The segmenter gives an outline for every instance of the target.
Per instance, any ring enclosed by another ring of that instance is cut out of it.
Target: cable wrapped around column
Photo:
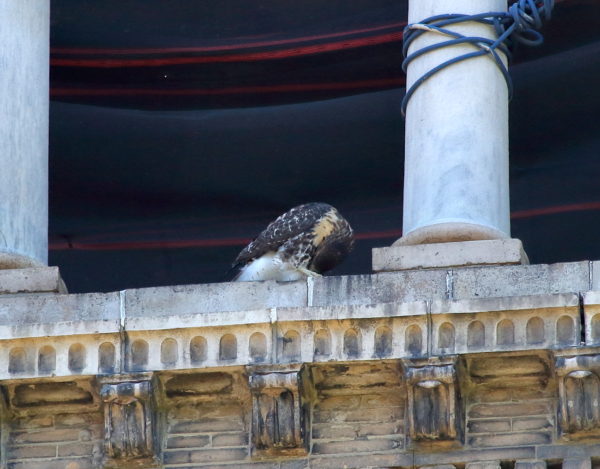
[[[530,46],[537,46],[543,43],[543,35],[536,30],[541,28],[543,20],[549,20],[554,4],[554,0],[518,0],[505,12],[490,12],[473,15],[452,14],[438,15],[427,18],[418,23],[413,23],[406,26],[404,33],[403,53],[405,58],[402,67],[405,72],[412,61],[424,54],[445,47],[461,44],[473,44],[475,51],[457,56],[438,65],[417,79],[407,91],[402,102],[402,113],[405,117],[408,103],[411,97],[422,83],[441,70],[458,62],[489,54],[500,70],[507,84],[509,97],[512,97],[513,87],[510,75],[498,52],[502,52],[510,62],[511,56],[511,49],[518,43]],[[499,37],[495,40],[483,37],[469,37],[447,29],[447,26],[464,22],[477,22],[493,26]],[[408,55],[409,47],[415,39],[427,32],[435,33],[452,38],[446,41],[424,47]]]

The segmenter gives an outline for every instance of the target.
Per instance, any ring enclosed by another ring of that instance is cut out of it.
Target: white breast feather
[[[241,273],[236,280],[241,281],[272,280],[283,281],[293,281],[305,278],[304,274],[300,272],[288,262],[283,262],[276,252],[270,252],[250,262],[241,269]]]

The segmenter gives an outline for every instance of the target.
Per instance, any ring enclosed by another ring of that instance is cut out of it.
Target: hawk
[[[308,277],[317,277],[339,264],[351,251],[354,243],[353,230],[349,224],[334,207],[325,203],[308,203],[293,208],[270,223],[264,231],[241,251],[232,266],[240,269],[233,281],[251,281],[264,280],[293,281]]]

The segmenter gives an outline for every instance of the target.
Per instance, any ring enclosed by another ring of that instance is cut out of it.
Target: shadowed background
[[[58,265],[71,292],[106,291],[145,286],[225,281],[229,265],[243,246],[281,212],[307,201],[325,201],[335,206],[351,221],[359,240],[352,256],[332,274],[370,273],[372,247],[389,245],[401,235],[404,128],[399,106],[404,92],[401,49],[402,30],[407,20],[407,1],[367,0],[341,1],[219,0],[51,0],[50,265]],[[595,0],[561,0],[543,31],[546,41],[542,47],[516,50],[511,70],[516,92],[510,107],[510,148],[512,235],[522,240],[532,263],[600,259],[600,87],[600,4]]]

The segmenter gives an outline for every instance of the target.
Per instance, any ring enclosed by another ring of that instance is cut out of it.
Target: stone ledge
[[[374,272],[424,269],[436,269],[450,267],[456,267],[490,265],[529,264],[520,239],[499,239],[497,240],[486,240],[410,245],[396,246],[373,249],[373,268]]]
[[[34,267],[30,268],[0,270],[0,295],[12,294],[35,293],[56,293],[67,294],[67,289],[60,275],[58,267]]]
[[[0,312],[5,311],[4,319],[0,314],[0,332],[5,339],[0,340],[0,379],[28,378],[47,375],[72,376],[103,373],[103,368],[121,372],[149,371],[266,364],[413,358],[494,351],[582,348],[580,342],[581,319],[578,294],[564,294],[426,302],[384,303],[369,305],[342,305],[327,307],[286,307],[241,311],[167,315],[165,309],[160,316],[130,316],[122,294],[95,294],[91,295],[59,295],[52,297],[22,297],[0,300]],[[600,306],[589,303],[590,312],[584,316],[593,324],[600,323]],[[37,369],[43,353],[55,355],[53,369]],[[600,342],[600,331],[586,326],[590,342],[583,347]],[[17,312],[23,312],[25,320],[12,325],[10,319]],[[85,320],[63,321],[75,310]],[[103,353],[110,355],[110,363],[103,362]],[[73,367],[78,360],[83,365]]]

